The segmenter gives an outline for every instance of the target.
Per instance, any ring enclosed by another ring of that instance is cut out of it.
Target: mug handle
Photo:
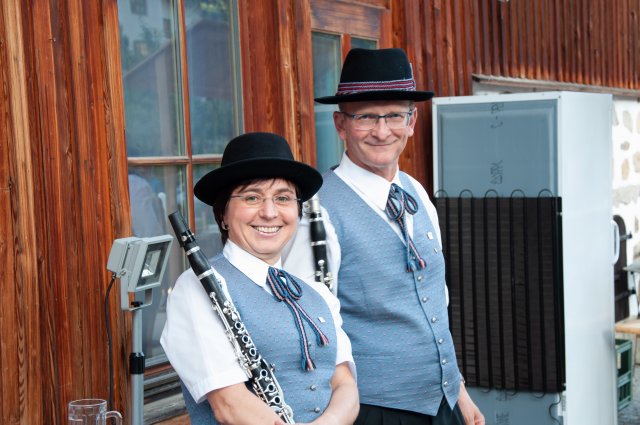
[[[117,411],[110,411],[106,413],[106,418],[112,417],[116,419],[116,424],[118,425],[122,425],[122,415]]]

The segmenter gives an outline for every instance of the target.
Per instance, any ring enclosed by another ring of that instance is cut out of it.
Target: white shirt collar
[[[401,187],[398,170],[397,167],[392,183],[380,176],[362,168],[354,163],[345,152],[342,157],[339,167],[335,169],[336,174],[345,181],[378,208],[384,210],[386,206],[391,184],[394,183]]]
[[[266,279],[270,265],[246,251],[242,248],[230,240],[227,241],[223,249],[223,254],[232,265],[238,269],[252,281],[262,287],[266,287]],[[272,267],[282,268],[281,259],[278,259],[277,263]]]

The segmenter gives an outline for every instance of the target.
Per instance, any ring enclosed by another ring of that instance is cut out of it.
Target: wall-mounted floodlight
[[[163,275],[166,268],[173,237],[168,235],[143,238],[133,237],[122,238],[114,240],[107,263],[107,269],[115,274],[121,281],[121,308],[126,311],[140,308],[150,305],[152,301],[152,289],[161,285]],[[144,291],[144,303],[137,302],[134,306],[130,306],[128,293],[136,293]]]

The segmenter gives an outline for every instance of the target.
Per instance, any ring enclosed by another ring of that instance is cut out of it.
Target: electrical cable
[[[106,292],[104,301],[105,315],[105,319],[108,342],[109,373],[109,389],[108,410],[110,411],[114,410],[113,407],[113,363],[112,340],[109,311],[109,294],[114,283],[116,279],[116,275],[117,274],[113,273]]]

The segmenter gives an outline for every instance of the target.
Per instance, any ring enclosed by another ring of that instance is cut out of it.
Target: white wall
[[[628,232],[632,233],[633,237],[627,241],[627,263],[640,260],[640,101],[636,99],[614,97],[613,124],[613,131],[612,135],[613,143],[613,212],[623,218]],[[632,316],[637,313],[637,303],[633,297],[630,301],[630,311]],[[636,285],[640,277],[636,276]]]

